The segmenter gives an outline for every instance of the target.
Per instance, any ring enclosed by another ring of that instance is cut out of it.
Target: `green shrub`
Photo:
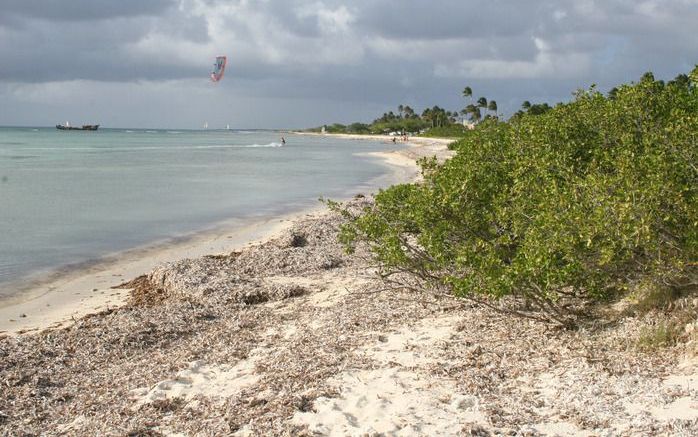
[[[422,161],[424,183],[395,186],[377,194],[375,205],[352,219],[343,229],[342,238],[349,248],[359,241],[367,242],[382,265],[384,275],[469,298],[491,304],[491,298],[510,296],[541,311],[526,315],[569,324],[573,316],[565,309],[570,300],[597,301],[624,292],[640,281],[656,281],[672,287],[695,286],[698,255],[698,89],[698,67],[687,81],[660,82],[645,74],[639,83],[619,86],[610,99],[593,89],[578,92],[574,100],[538,115],[523,114],[507,122],[487,119],[453,146],[458,154],[441,166],[433,160]]]

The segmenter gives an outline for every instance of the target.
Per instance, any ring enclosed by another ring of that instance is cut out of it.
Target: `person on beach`
[[[282,145],[285,145],[286,143],[285,139],[282,135],[281,140]]]
[[[393,136],[392,141],[395,145],[396,142],[396,138],[397,137]]]

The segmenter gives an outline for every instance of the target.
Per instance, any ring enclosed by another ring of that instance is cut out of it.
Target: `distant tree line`
[[[437,105],[424,109],[420,114],[410,106],[401,104],[397,106],[397,112],[391,110],[384,113],[370,123],[355,122],[347,125],[338,123],[310,129],[308,131],[319,132],[324,128],[327,133],[371,134],[407,133],[414,134],[420,133],[428,136],[461,137],[467,130],[472,128],[479,123],[486,120],[499,120],[498,105],[496,101],[483,96],[474,101],[472,87],[466,86],[462,92],[462,96],[468,100],[468,104],[462,109],[453,111],[445,109]],[[532,115],[542,115],[553,108],[547,103],[533,103],[525,101],[513,117],[519,117],[525,114]]]
[[[456,128],[459,133],[464,130],[463,125],[459,121],[459,111],[450,111],[440,107],[438,105],[425,109],[419,114],[411,106],[399,104],[396,112],[390,111],[384,113],[370,123],[363,123],[357,122],[346,125],[338,123],[324,126],[327,133],[379,134],[387,134],[392,132],[413,134],[422,133],[431,129]],[[309,130],[318,132],[322,130],[322,126]]]

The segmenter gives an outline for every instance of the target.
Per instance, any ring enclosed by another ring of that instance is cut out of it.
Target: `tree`
[[[526,111],[527,111],[531,108],[531,104],[530,101],[524,101],[522,104],[522,109]]]
[[[653,73],[648,71],[649,72],[644,73],[641,78],[641,82],[654,82],[655,80],[654,75]]]
[[[488,110],[493,111],[494,115],[496,115],[498,109],[497,104],[495,100],[491,100],[488,105]]]
[[[689,88],[691,84],[691,82],[689,76],[685,74],[678,74],[673,80],[669,81],[668,85],[671,86],[676,86],[682,88]]]
[[[528,114],[533,115],[540,115],[545,113],[551,110],[552,108],[549,104],[545,103],[541,103],[543,104],[532,104],[528,110]]]
[[[480,97],[477,101],[478,107],[486,109],[487,107],[488,102],[487,99],[484,97]]]
[[[463,89],[462,93],[463,97],[465,97],[469,99],[469,105],[472,105],[472,91],[471,87],[467,86]],[[464,109],[460,112],[463,113],[467,113],[467,109]]]
[[[471,119],[475,122],[477,123],[478,122],[482,119],[482,114],[480,108],[481,107],[475,107],[474,105],[474,108],[471,113]]]
[[[479,120],[479,118],[477,114],[479,114],[479,108],[473,104],[470,104],[460,112],[465,116],[469,116],[471,121],[475,122],[475,121]]]
[[[423,119],[431,124],[431,127],[434,127],[434,116],[432,111],[430,108],[426,108],[422,113],[421,115],[422,119]]]

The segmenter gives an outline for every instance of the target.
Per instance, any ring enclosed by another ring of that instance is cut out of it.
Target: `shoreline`
[[[20,334],[62,327],[84,316],[124,305],[128,299],[131,290],[116,287],[154,268],[159,264],[237,250],[249,245],[260,243],[281,233],[295,220],[320,208],[315,207],[260,219],[242,220],[242,225],[215,226],[211,229],[168,241],[163,241],[124,251],[104,257],[86,267],[68,268],[48,275],[47,279],[40,279],[23,289],[19,294],[0,301],[0,334]]]
[[[0,335],[28,333],[66,326],[87,315],[119,307],[127,303],[131,289],[116,287],[165,263],[240,250],[244,247],[265,242],[277,237],[304,216],[316,214],[326,207],[316,204],[280,214],[242,219],[231,219],[214,224],[202,230],[108,255],[86,265],[65,268],[39,276],[39,279],[31,280],[15,295],[0,299]],[[354,193],[361,191],[372,191],[398,183],[408,182],[418,177],[419,173],[416,163],[420,153],[430,154],[430,147],[438,151],[453,140],[429,139],[428,143],[417,140],[404,143],[405,148],[386,152],[370,152],[362,154],[376,159],[387,168],[387,173],[356,186],[347,188],[340,201],[345,201]],[[390,138],[386,136],[372,136],[330,135],[338,138],[372,140]]]

